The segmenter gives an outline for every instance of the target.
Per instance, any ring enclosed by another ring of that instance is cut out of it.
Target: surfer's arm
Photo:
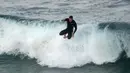
[[[64,18],[66,19],[60,20],[63,21],[67,21],[68,18]]]
[[[74,27],[75,27],[73,35],[74,33],[75,35],[75,33],[77,30],[77,24],[78,23],[74,22]]]

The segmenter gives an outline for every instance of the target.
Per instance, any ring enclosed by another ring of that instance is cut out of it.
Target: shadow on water
[[[125,51],[121,51],[123,52],[120,54],[119,60],[114,64],[120,67],[121,71],[120,73],[130,73],[130,58],[127,58],[126,52]]]

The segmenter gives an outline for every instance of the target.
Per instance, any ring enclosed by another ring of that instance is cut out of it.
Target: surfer
[[[65,38],[71,39],[72,35],[74,38],[74,35],[77,30],[77,23],[76,23],[74,19],[73,21],[73,16],[69,16],[69,18],[67,18],[61,21],[66,21],[67,23],[67,28],[63,30],[58,34],[60,35],[64,35],[64,39]],[[73,28],[75,28],[74,32],[73,29]],[[65,35],[68,34],[67,36]]]

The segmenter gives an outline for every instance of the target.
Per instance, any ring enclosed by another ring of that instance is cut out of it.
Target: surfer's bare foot
[[[64,38],[67,38],[65,35]]]
[[[67,38],[66,34],[65,33],[64,38]]]

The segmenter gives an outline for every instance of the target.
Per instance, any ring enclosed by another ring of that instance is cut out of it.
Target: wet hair
[[[69,18],[73,19],[73,16],[69,16]]]

